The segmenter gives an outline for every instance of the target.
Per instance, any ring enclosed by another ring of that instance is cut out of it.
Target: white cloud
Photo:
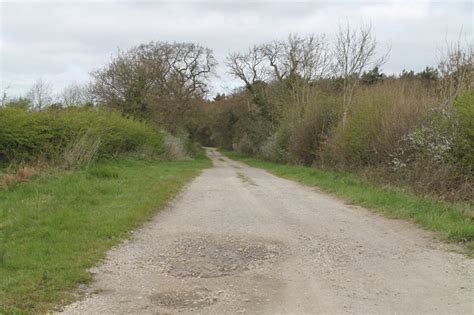
[[[391,58],[384,68],[393,71],[400,71],[404,68],[419,70],[434,63],[436,58],[436,48],[443,44],[445,37],[456,40],[462,25],[468,39],[472,41],[472,1],[405,1],[401,0],[383,1],[304,1],[300,2],[280,1],[188,1],[166,2],[142,1],[73,1],[69,2],[39,1],[18,1],[0,2],[1,28],[0,44],[1,86],[9,85],[11,94],[22,94],[39,76],[51,83],[58,91],[71,82],[86,80],[90,71],[105,64],[118,47],[125,49],[137,44],[153,40],[197,42],[213,49],[220,64],[217,71],[220,77],[213,80],[216,92],[238,84],[226,74],[223,60],[226,54],[235,50],[245,50],[249,45],[285,37],[289,32],[308,33],[333,33],[341,22],[355,24],[365,21],[371,23],[381,45],[392,43]]]
[[[384,3],[380,3],[362,6],[361,13],[362,17],[365,18],[375,20],[395,20],[401,22],[405,20],[412,20],[423,19],[428,15],[430,2],[427,0],[410,1],[402,0],[392,0]]]

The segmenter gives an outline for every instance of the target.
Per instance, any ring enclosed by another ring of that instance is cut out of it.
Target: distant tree
[[[430,81],[435,81],[439,80],[439,74],[437,69],[430,67],[426,67],[424,70],[416,74],[416,76],[422,79]]]
[[[226,96],[223,92],[223,94],[217,93],[215,97],[213,99],[214,102],[219,102],[217,101],[223,100],[227,97]]]
[[[295,34],[290,34],[286,40],[273,42],[263,46],[263,52],[268,61],[273,72],[273,77],[280,81],[287,79],[292,85],[295,80],[302,80],[306,82],[317,80],[322,78],[326,75],[329,68],[329,57],[328,42],[325,35],[315,35],[313,34],[301,37]]]
[[[247,89],[253,92],[258,82],[267,82],[270,80],[276,80],[281,82],[285,82],[291,87],[295,87],[298,81],[306,83],[320,79],[327,74],[329,63],[329,54],[327,41],[325,35],[310,35],[302,37],[295,34],[290,34],[286,40],[277,40],[266,44],[253,46],[245,53],[233,53],[228,56],[226,64],[229,68],[229,72],[235,77],[243,81]]]
[[[256,82],[265,80],[266,73],[264,64],[265,58],[262,50],[260,46],[256,45],[248,49],[247,53],[240,53],[238,52],[232,53],[227,57],[226,62],[230,74],[239,79],[245,84],[245,86],[250,92],[254,93],[256,92],[254,88]]]
[[[51,86],[40,78],[32,86],[27,94],[27,98],[29,98],[31,102],[31,106],[32,110],[36,111],[40,111],[51,104],[53,100]]]
[[[12,108],[16,108],[21,109],[26,111],[27,110],[30,108],[31,108],[31,100],[27,98],[21,97],[20,98],[8,100],[4,105],[5,107]]]
[[[368,85],[372,85],[383,80],[385,76],[384,74],[379,72],[379,67],[377,66],[375,66],[372,70],[365,72],[362,74],[361,79],[364,83]]]
[[[7,91],[9,87],[5,87],[2,92],[2,95],[0,101],[0,106],[5,106],[6,102],[7,104],[8,98]]]
[[[281,115],[284,104],[292,104],[293,108],[301,109],[301,105],[308,101],[316,90],[314,87],[318,81],[327,76],[330,62],[328,43],[325,35],[313,35],[301,36],[291,33],[287,38],[260,45],[251,46],[246,53],[233,53],[228,56],[226,64],[231,74],[242,81],[247,89],[252,95],[252,102],[257,106],[259,115],[266,120],[271,121],[272,127],[276,126],[277,117]],[[272,87],[271,91],[267,88]]]
[[[403,69],[399,76],[400,79],[415,79],[416,76],[414,71],[412,70],[409,71],[405,69]]]
[[[91,84],[83,84],[73,83],[65,87],[59,98],[64,107],[94,105],[94,98],[92,92],[92,88]]]
[[[50,104],[47,109],[48,110],[52,111],[56,111],[60,110],[64,108],[64,105],[60,102],[55,102],[51,104]]]

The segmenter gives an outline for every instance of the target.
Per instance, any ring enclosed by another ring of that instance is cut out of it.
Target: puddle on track
[[[165,272],[175,277],[182,278],[210,278],[226,276],[254,269],[265,264],[270,264],[275,262],[281,254],[281,248],[278,244],[270,242],[265,242],[241,239],[218,239],[207,237],[199,237],[195,238],[185,238],[176,240],[174,253],[167,257],[164,257],[165,266]]]

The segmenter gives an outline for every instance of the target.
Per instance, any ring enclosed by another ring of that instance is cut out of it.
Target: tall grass
[[[333,144],[328,151],[333,154],[333,158],[350,165],[372,165],[382,163],[389,165],[393,156],[399,149],[400,139],[411,132],[422,123],[436,105],[436,99],[431,91],[423,86],[422,82],[414,81],[391,80],[375,85],[362,88],[354,97],[354,103],[346,126],[338,125],[331,140]],[[337,148],[334,152],[330,151]]]

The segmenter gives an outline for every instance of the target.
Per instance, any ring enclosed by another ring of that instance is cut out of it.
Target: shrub
[[[294,163],[299,164],[310,165],[319,161],[322,147],[337,125],[340,119],[342,111],[342,103],[339,97],[317,95],[302,107],[302,114],[299,119],[293,119],[292,127],[290,133],[290,137],[288,140],[288,150],[289,160]]]
[[[239,138],[237,138],[237,142],[234,142],[232,145],[233,150],[240,153],[245,155],[249,155],[254,154],[257,148],[256,147],[255,143],[251,141],[251,139],[246,132]]]
[[[457,160],[457,166],[460,172],[467,175],[472,180],[474,176],[474,99],[474,90],[464,92],[455,102],[454,105],[454,115],[456,130],[455,128],[453,151],[453,157],[456,162]]]
[[[339,126],[335,140],[340,142],[335,145],[340,151],[346,164],[357,166],[380,165],[388,166],[392,164],[394,156],[407,149],[401,139],[411,133],[423,123],[436,105],[436,101],[432,91],[422,86],[421,83],[404,81],[387,81],[381,84],[363,89],[355,96],[353,108],[345,127]]]
[[[162,159],[167,160],[183,160],[189,158],[188,152],[185,141],[183,138],[176,136],[166,132],[163,132],[163,134],[165,149],[164,153],[161,156]]]
[[[474,104],[471,92],[466,92],[457,99],[453,108],[447,109],[437,98],[433,91],[415,82],[403,82],[397,81],[362,90],[355,98],[353,110],[345,127],[339,126],[327,149],[326,155],[335,160],[341,162],[344,167],[352,169],[361,167],[381,170],[385,169],[385,177],[389,176],[392,181],[400,181],[411,186],[420,193],[434,193],[451,198],[469,198],[472,194],[473,136]]]
[[[274,134],[270,135],[262,145],[260,148],[259,156],[266,160],[283,163],[288,161],[288,149],[290,138],[290,132],[289,128],[285,126],[281,126]]]
[[[80,146],[89,146],[100,141],[93,155],[99,158],[107,158],[114,157],[120,154],[137,154],[152,156],[157,156],[164,152],[164,148],[161,134],[148,125],[133,119],[127,118],[116,112],[92,109],[69,108],[64,110],[37,112],[29,112],[12,108],[0,108],[0,160],[6,162],[30,162],[42,159],[49,161],[59,161],[63,156],[67,160],[84,159],[84,153],[78,152],[85,149]],[[71,157],[72,151],[76,152],[76,157]],[[85,134],[91,141],[84,141]]]

